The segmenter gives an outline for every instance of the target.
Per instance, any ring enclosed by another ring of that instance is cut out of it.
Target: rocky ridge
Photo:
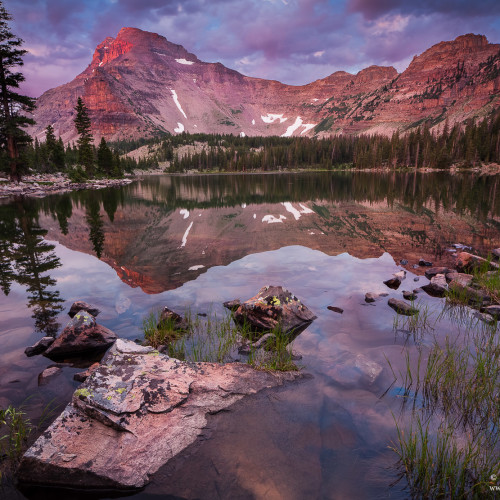
[[[498,107],[500,99],[500,44],[490,44],[484,36],[469,34],[435,45],[414,59],[401,75],[392,67],[371,66],[354,75],[340,70],[327,77],[302,86],[285,85],[279,82],[247,77],[218,63],[205,63],[179,45],[173,44],[160,35],[133,28],[123,28],[115,38],[109,37],[97,46],[89,66],[71,82],[46,92],[38,100],[34,118],[38,124],[29,131],[36,137],[43,138],[45,127],[50,123],[66,143],[77,136],[73,124],[74,105],[80,95],[89,108],[96,142],[103,136],[108,140],[149,136],[162,132],[177,133],[183,132],[226,133],[243,135],[322,136],[341,133],[356,134],[362,132],[389,134],[396,130],[406,130],[416,127],[426,121],[433,127],[443,127],[445,123],[462,122],[469,117],[483,116]]]

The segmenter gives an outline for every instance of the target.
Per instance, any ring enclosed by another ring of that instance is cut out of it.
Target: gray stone
[[[425,270],[425,276],[429,279],[430,279],[438,274],[446,274],[453,271],[449,269],[450,268],[440,266],[442,267],[432,267],[428,269]]]
[[[422,266],[426,266],[430,267],[432,266],[432,262],[428,261],[424,260],[426,259],[421,258],[420,260],[419,258],[419,265]]]
[[[493,305],[492,305],[485,307],[484,312],[498,319],[499,317],[500,319],[500,305],[496,304],[495,304]]]
[[[499,259],[500,257],[500,248],[495,248],[497,249],[493,249],[491,253],[492,253],[493,256],[497,259]]]
[[[391,297],[388,301],[388,305],[392,308],[399,314],[411,316],[416,314],[420,311],[402,300],[396,299]]]
[[[72,318],[80,311],[85,311],[92,315],[92,316],[97,317],[100,312],[101,311],[97,308],[83,301],[75,301],[72,305],[68,313],[68,315]]]
[[[374,293],[368,292],[365,295],[365,302],[370,303],[375,302],[375,301],[378,296],[379,295]]]
[[[43,337],[31,347],[27,347],[24,352],[25,352],[26,356],[31,357],[40,354],[46,350],[54,341],[54,337],[46,336],[48,337]]]
[[[258,371],[246,364],[188,363],[164,356],[157,352],[134,354],[120,350],[121,342],[108,352],[100,365],[74,394],[71,402],[63,412],[25,454],[17,471],[21,482],[54,486],[127,489],[143,487],[158,469],[196,440],[207,422],[206,415],[220,411],[249,394],[293,380],[301,376],[299,372],[274,372]]]
[[[223,303],[223,306],[228,309],[234,312],[236,310],[237,310],[241,303],[240,299],[234,299],[236,300],[227,301]]]
[[[491,325],[495,323],[496,321],[496,319],[491,315],[486,313],[482,313],[477,311],[474,313],[474,317],[486,323]]]
[[[448,290],[448,284],[446,278],[444,274],[436,274],[431,280],[429,284],[423,285],[421,288],[427,293],[432,296],[437,297],[443,297]]]
[[[470,286],[473,280],[473,275],[464,273],[460,273],[455,271],[446,274],[446,280],[449,282],[456,282],[462,285],[463,286]]]
[[[412,292],[404,290],[402,293],[405,300],[409,300],[412,301],[416,300],[417,296],[414,292]]]

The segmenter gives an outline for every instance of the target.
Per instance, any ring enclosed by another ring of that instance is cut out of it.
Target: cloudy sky
[[[198,0],[3,0],[4,7],[15,17],[11,25],[15,34],[23,39],[30,54],[25,57],[25,92],[36,97],[48,89],[70,81],[90,63],[95,46],[107,36],[115,36],[123,26],[135,27],[161,34],[172,42],[180,44],[204,61],[222,63],[247,75],[277,80],[290,84],[303,84],[328,75],[340,69],[354,73],[372,64],[395,66],[398,71],[404,70],[414,56],[440,41],[453,39],[459,35],[472,32],[486,35],[490,42],[500,43],[500,0]]]

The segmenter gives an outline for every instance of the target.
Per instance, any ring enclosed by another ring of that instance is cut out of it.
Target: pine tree
[[[74,119],[75,126],[80,137],[79,137],[77,142],[78,146],[78,160],[81,165],[84,166],[87,174],[92,178],[94,171],[94,156],[92,142],[93,144],[93,137],[91,131],[91,123],[87,109],[81,97],[79,97],[75,108],[76,116]]]
[[[103,173],[108,176],[113,175],[113,154],[106,142],[104,137],[102,137],[98,148],[97,155],[97,160],[99,171]]]
[[[15,89],[19,88],[19,84],[25,79],[22,73],[12,70],[23,65],[23,56],[28,52],[20,48],[23,41],[11,32],[8,23],[12,18],[5,9],[0,0],[0,159],[10,174],[11,181],[19,181],[23,172],[23,165],[26,166],[26,162],[21,162],[20,155],[25,145],[31,141],[30,136],[22,129],[27,126],[36,123],[25,114],[32,112],[35,107],[34,99],[17,93]]]

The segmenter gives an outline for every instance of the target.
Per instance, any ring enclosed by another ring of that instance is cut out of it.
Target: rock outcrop
[[[286,289],[280,286],[264,286],[255,296],[240,304],[233,312],[233,318],[237,323],[250,326],[253,331],[260,332],[267,332],[271,331],[277,327],[280,327],[283,333],[296,335],[305,329],[316,317],[299,299]]]
[[[442,127],[447,120],[450,125],[470,117],[481,116],[498,107],[500,99],[500,60],[499,45],[489,43],[484,36],[468,34],[451,41],[441,42],[416,57],[401,75],[392,67],[371,66],[355,74],[340,71],[306,85],[296,86],[245,76],[220,64],[204,63],[181,46],[170,42],[160,35],[133,28],[122,28],[115,38],[108,37],[96,47],[91,64],[71,82],[46,92],[39,98],[34,116],[36,123],[28,132],[43,139],[46,126],[50,123],[65,142],[74,140],[73,110],[78,96],[82,97],[89,110],[96,142],[102,137],[111,140],[156,135],[160,132],[180,133],[184,131],[254,135],[310,135],[355,134],[362,132],[389,134],[396,130],[407,130],[420,125],[427,119],[432,126]]]
[[[61,333],[45,352],[44,355],[52,359],[60,359],[66,357],[72,357],[105,350],[115,342],[117,338],[116,334],[110,330],[96,323],[95,317],[86,311],[80,310],[70,321]]]
[[[133,489],[143,487],[161,466],[193,442],[207,423],[207,414],[218,412],[249,394],[301,377],[299,372],[270,373],[255,370],[248,365],[237,363],[226,364],[182,362],[161,354],[150,347],[144,347],[119,339],[97,368],[74,394],[72,401],[55,421],[24,455],[18,472],[21,482],[69,487]]]

